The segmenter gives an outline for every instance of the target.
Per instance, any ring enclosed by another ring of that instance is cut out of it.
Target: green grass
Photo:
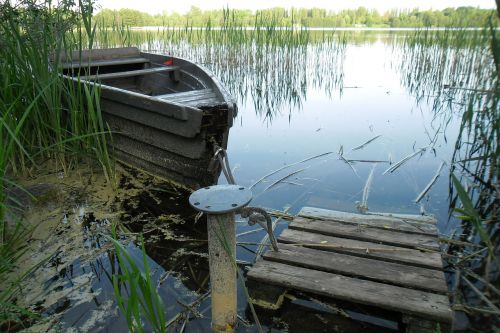
[[[0,208],[0,280],[15,268],[15,263],[26,250],[26,241],[32,230],[22,222],[22,212],[7,204],[7,190],[16,186],[16,178],[34,174],[40,165],[52,165],[56,171],[71,172],[80,161],[87,160],[101,168],[110,184],[114,184],[114,167],[107,148],[110,133],[101,118],[99,100],[99,87],[78,86],[60,76],[58,71],[59,59],[55,56],[53,62],[48,61],[54,54],[92,46],[94,26],[91,21],[91,1],[80,1],[77,9],[66,2],[55,5],[51,1],[41,2],[26,0],[17,2],[14,7],[9,1],[0,4]],[[30,313],[16,306],[13,294],[7,289],[0,292],[1,313],[0,326],[8,323],[15,325]],[[10,202],[15,202],[15,198],[10,198]]]
[[[162,333],[166,331],[168,325],[165,318],[163,301],[157,290],[156,284],[152,281],[143,239],[141,238],[140,243],[142,254],[142,267],[139,266],[130,255],[125,247],[117,240],[116,225],[113,228],[112,237],[107,237],[114,245],[116,257],[119,265],[120,274],[113,274],[113,284],[115,296],[119,307],[127,322],[130,332],[146,332],[145,321],[150,325],[154,332]]]

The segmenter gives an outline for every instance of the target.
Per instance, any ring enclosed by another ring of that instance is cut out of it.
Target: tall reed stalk
[[[500,299],[497,287],[500,279],[499,253],[500,249],[499,208],[500,196],[498,182],[500,171],[500,109],[499,105],[500,91],[500,51],[497,27],[498,20],[491,18],[489,26],[477,31],[466,31],[458,28],[441,31],[420,30],[405,40],[401,60],[402,82],[419,101],[432,104],[436,134],[443,132],[454,117],[460,117],[460,126],[451,163],[450,182],[450,210],[454,216],[450,218],[451,227],[455,230],[452,237],[460,239],[462,245],[453,245],[448,248],[449,262],[455,273],[453,302],[455,307],[466,312],[478,331],[500,326],[500,311],[497,305]]]
[[[63,78],[58,71],[60,54],[67,50],[91,46],[95,32],[91,22],[93,4],[91,0],[81,0],[78,8],[65,1],[55,4],[51,1],[21,0],[12,5],[9,1],[0,3],[0,264],[0,279],[4,280],[6,274],[12,270],[16,261],[23,253],[31,229],[22,223],[22,213],[14,209],[10,203],[16,203],[15,198],[7,198],[9,188],[16,187],[15,177],[30,174],[49,159],[56,170],[69,173],[80,160],[98,161],[108,180],[112,183],[114,174],[112,161],[107,150],[108,131],[101,118],[98,87],[81,89]],[[21,321],[27,312],[14,305],[14,295],[8,292],[11,288],[0,291],[0,328],[8,321]],[[85,26],[85,34],[75,35],[73,29],[81,23]]]

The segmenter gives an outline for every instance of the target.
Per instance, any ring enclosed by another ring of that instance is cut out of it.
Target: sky
[[[315,7],[336,10],[355,8],[362,6],[371,9],[376,9],[380,12],[392,9],[410,8],[429,9],[443,9],[449,7],[470,6],[484,8],[495,8],[495,0],[389,0],[318,0],[314,1],[308,0],[204,0],[178,0],[174,1],[166,0],[97,0],[98,5],[102,8],[116,9],[125,8],[129,8],[138,10],[152,14],[161,13],[162,11],[183,13],[187,12],[191,6],[196,6],[202,9],[220,9],[227,6],[233,9],[260,9],[274,7],[285,7],[283,8],[298,7],[308,8]]]

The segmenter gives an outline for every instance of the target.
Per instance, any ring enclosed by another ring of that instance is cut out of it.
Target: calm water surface
[[[223,81],[238,102],[239,111],[230,132],[228,154],[235,178],[240,185],[250,186],[262,177],[281,167],[325,153],[330,153],[287,168],[255,185],[252,205],[297,213],[304,205],[356,213],[356,203],[361,202],[366,181],[373,169],[373,179],[367,202],[368,211],[418,214],[424,211],[437,217],[440,233],[447,234],[452,230],[448,219],[448,167],[444,167],[438,180],[419,205],[414,201],[431,179],[442,162],[449,164],[459,128],[459,118],[450,111],[434,112],[432,90],[419,89],[410,79],[418,66],[407,59],[403,42],[407,32],[353,32],[340,38],[331,31],[327,37],[316,31],[308,43],[265,45],[243,41],[226,44],[181,41],[169,42],[161,38],[137,39],[142,49],[169,53],[191,59],[208,67]],[[157,277],[172,271],[159,290],[167,304],[166,314],[169,319],[184,308],[177,300],[187,303],[194,301],[208,290],[206,248],[203,243],[180,243],[161,241],[148,246],[148,253],[159,265],[151,263]],[[304,331],[304,323],[297,320],[297,313],[316,321],[316,331],[327,330],[338,318],[331,317],[331,309],[319,303],[305,299],[296,301],[275,317],[263,320],[266,326],[283,331]],[[186,321],[186,332],[201,332],[209,330],[209,297],[197,307],[206,317],[189,314],[173,330],[180,331]],[[130,215],[141,215],[140,209],[156,218],[165,213],[183,215],[182,211],[162,211],[160,207],[153,207],[155,201],[146,196]],[[256,331],[242,288],[238,288],[239,314],[251,323],[239,325],[239,331]],[[257,245],[238,246],[237,256],[240,261],[253,262]],[[383,174],[391,165],[423,147],[428,147],[424,153],[411,159],[392,173]],[[98,279],[94,286],[105,290],[98,302],[113,298],[110,280]],[[176,238],[199,239],[207,238],[198,227],[197,231],[177,230]],[[238,236],[237,242],[259,243],[265,235],[259,232]],[[125,327],[125,321],[121,318],[102,324],[111,332]],[[238,234],[255,229],[240,221],[237,227]],[[69,311],[65,314],[66,322],[74,322],[79,312]],[[109,271],[113,266],[107,259],[99,264],[100,271]],[[360,149],[352,150],[376,136],[380,137]],[[99,304],[87,304],[86,311],[98,308]],[[343,160],[380,161],[347,163]],[[287,226],[282,222],[277,229],[278,233]],[[136,247],[130,250],[139,259]],[[218,183],[226,183],[222,175]],[[325,320],[317,321],[318,315]]]
[[[332,78],[322,77],[319,83],[311,76],[306,76],[304,82],[304,94],[299,104],[283,103],[269,115],[257,109],[250,92],[247,97],[239,95],[239,113],[230,132],[228,151],[235,176],[240,184],[248,186],[267,174],[281,167],[322,153],[333,152],[329,155],[288,168],[269,178],[255,187],[253,204],[297,213],[304,205],[352,212],[356,211],[355,201],[361,201],[364,186],[371,169],[375,167],[373,180],[368,201],[370,212],[398,212],[418,214],[422,209],[438,217],[440,228],[445,233],[448,216],[448,176],[444,168],[440,178],[419,206],[414,200],[432,178],[441,162],[450,160],[459,123],[453,116],[445,131],[439,129],[438,139],[427,152],[414,158],[391,174],[382,174],[389,166],[389,161],[396,162],[420,148],[429,146],[442,120],[436,117],[430,103],[425,102],[417,103],[415,98],[401,82],[405,79],[397,69],[400,49],[386,40],[382,34],[376,36],[376,41],[349,43],[337,61],[341,63],[342,79],[336,87],[326,85]],[[354,171],[337,155],[341,149],[346,159],[361,160],[386,161],[378,164],[360,162],[353,163]],[[305,169],[287,179],[288,183],[280,183],[268,189],[269,185],[290,173]],[[307,71],[326,66],[315,61],[306,61]],[[287,83],[278,77],[269,89],[278,89]],[[379,135],[378,139],[359,150],[350,150]],[[319,52],[334,52],[327,49]],[[240,75],[246,75],[243,68]]]

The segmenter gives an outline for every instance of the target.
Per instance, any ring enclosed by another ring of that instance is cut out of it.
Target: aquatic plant
[[[92,1],[80,1],[80,7],[73,7],[70,3],[62,2],[55,5],[50,1],[36,1],[26,0],[17,2],[15,6],[8,1],[0,4],[0,114],[0,279],[13,270],[16,260],[23,256],[26,240],[33,229],[23,224],[21,205],[16,205],[16,199],[8,194],[16,185],[15,177],[29,174],[41,164],[48,165],[58,171],[70,172],[77,163],[83,159],[90,161],[97,160],[110,183],[114,182],[113,164],[107,150],[108,131],[101,119],[99,103],[99,91],[97,87],[80,89],[60,76],[58,70],[60,52],[68,48],[82,47],[82,34],[70,38],[68,32],[79,26],[82,19],[88,35],[90,22]],[[13,325],[21,323],[30,312],[15,305],[12,292],[15,288],[2,288],[0,295],[1,308],[0,325]],[[92,40],[90,35],[86,40]]]
[[[127,322],[130,331],[135,332],[146,332],[145,321],[150,325],[154,332],[165,333],[168,325],[165,318],[163,302],[152,279],[144,244],[144,240],[140,238],[140,245],[142,253],[142,267],[139,267],[135,260],[131,257],[124,245],[117,240],[116,223],[112,230],[112,237],[107,236],[114,246],[120,274],[115,273],[112,278],[115,296],[119,307]]]
[[[53,7],[50,2],[39,4],[35,2],[27,1],[14,8],[8,2],[2,5],[2,14],[0,26],[1,60],[2,75],[0,99],[4,117],[3,125],[11,127],[19,119],[23,119],[22,125],[15,134],[17,145],[11,149],[8,168],[15,174],[19,172],[29,172],[36,162],[47,158],[52,159],[65,173],[83,156],[97,159],[103,164],[107,164],[106,171],[111,171],[110,160],[104,148],[106,137],[103,133],[108,130],[99,119],[98,88],[92,88],[88,91],[84,91],[59,75],[58,69],[60,60],[59,53],[87,46],[82,43],[82,34],[79,22],[83,19],[86,33],[93,34],[86,17],[91,17],[85,6],[89,6],[92,2],[81,2],[80,12],[66,4],[61,7]],[[79,31],[78,44],[74,45],[74,38],[69,38],[67,33],[74,27]]]
[[[247,27],[238,17],[233,10],[225,9],[219,26],[215,21],[209,21],[202,27],[194,27],[188,22],[182,27],[164,25],[152,30],[137,30],[125,25],[114,23],[110,25],[100,20],[95,33],[95,42],[100,48],[111,47],[135,46],[145,51],[162,53],[187,58],[206,66],[221,80],[240,104],[251,101],[257,113],[264,115],[270,122],[273,116],[288,108],[300,108],[306,95],[308,84],[322,89],[329,95],[333,95],[336,91],[340,92],[343,84],[343,60],[347,40],[343,34],[338,34],[333,31],[316,33],[304,28],[298,28],[292,23],[282,27],[279,20],[272,15],[255,14],[253,27]],[[276,69],[269,72],[269,68]],[[241,76],[242,71],[247,74]],[[279,82],[289,83],[284,85]]]
[[[402,82],[420,103],[431,103],[434,113],[433,126],[435,134],[429,136],[429,145],[433,145],[439,133],[444,133],[452,118],[457,116],[461,119],[450,168],[450,211],[452,215],[449,222],[454,228],[447,251],[449,263],[453,270],[454,308],[469,313],[476,329],[498,327],[500,311],[497,306],[500,294],[496,286],[500,277],[500,268],[498,260],[499,242],[498,222],[499,210],[498,203],[500,198],[498,184],[499,172],[500,109],[498,103],[500,97],[499,74],[500,52],[497,28],[498,18],[491,18],[487,28],[476,31],[466,31],[462,29],[450,29],[438,32],[427,30],[420,30],[405,40],[401,60]],[[429,185],[436,179],[438,172]],[[422,199],[420,194],[416,200]]]
[[[489,313],[489,327],[500,327],[500,310],[497,306],[500,295],[495,287],[500,279],[499,242],[499,209],[500,189],[498,183],[500,172],[500,109],[498,103],[500,99],[500,50],[496,27],[492,23],[488,30],[490,43],[489,52],[494,63],[488,76],[481,76],[482,84],[469,91],[464,108],[459,136],[456,142],[456,149],[453,158],[453,171],[460,172],[461,181],[452,173],[452,182],[451,189],[454,194],[451,204],[455,211],[459,212],[463,230],[459,238],[481,246],[486,250],[466,260],[460,259],[455,264],[456,269],[461,271],[462,293],[457,299],[467,312],[482,314],[481,318]],[[479,250],[466,247],[462,249],[451,248],[451,253],[460,253],[466,256]],[[483,319],[475,325],[483,325],[487,322]]]

